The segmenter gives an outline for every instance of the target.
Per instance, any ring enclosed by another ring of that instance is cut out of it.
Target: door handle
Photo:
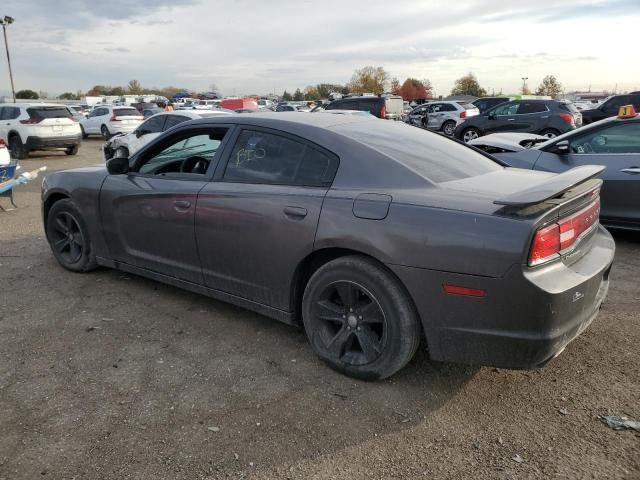
[[[506,120],[510,122],[511,122],[516,120],[512,118]]]
[[[297,219],[301,219],[305,217],[306,217],[307,213],[308,213],[306,208],[300,207],[291,206],[287,206],[283,209],[285,216],[286,216],[290,218]]]
[[[635,166],[633,167],[626,168],[621,170],[621,172],[633,175],[640,174],[640,167]]]
[[[191,202],[184,200],[177,200],[175,201],[174,202],[174,206],[178,209],[186,209],[190,208],[191,204]]]

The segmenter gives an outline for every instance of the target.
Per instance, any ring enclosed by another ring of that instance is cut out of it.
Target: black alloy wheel
[[[74,264],[78,262],[82,256],[85,246],[85,241],[78,222],[71,213],[63,211],[56,214],[52,224],[53,226],[49,233],[51,245],[62,259],[68,264]]]
[[[386,337],[386,320],[378,301],[372,294],[362,286],[350,281],[338,281],[328,285],[311,307],[312,313],[324,352],[329,357],[336,361],[350,365],[364,365],[374,362],[381,355]]]
[[[389,377],[406,365],[413,356],[422,338],[420,320],[411,298],[399,279],[383,265],[374,259],[359,255],[349,255],[329,261],[315,271],[306,285],[302,301],[302,318],[307,336],[313,349],[329,366],[342,373],[359,379],[372,380]]]

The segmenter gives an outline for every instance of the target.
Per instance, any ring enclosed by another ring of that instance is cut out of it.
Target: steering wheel
[[[209,160],[201,156],[192,156],[185,159],[181,164],[180,171],[184,173],[196,173],[205,174],[209,165]]]

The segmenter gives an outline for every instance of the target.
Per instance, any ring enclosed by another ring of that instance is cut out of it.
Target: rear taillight
[[[529,265],[534,266],[542,264],[558,258],[560,254],[572,248],[585,233],[593,228],[598,222],[600,210],[600,200],[598,196],[594,202],[569,217],[563,218],[557,222],[549,225],[537,230],[533,240],[529,257]]]
[[[380,117],[381,119],[385,119],[386,117],[386,109],[384,105],[383,105],[380,110]]]
[[[572,114],[566,113],[560,113],[559,115],[566,123],[571,124],[575,124],[575,119]]]
[[[0,148],[6,148],[6,144],[4,139],[0,138]]]
[[[461,113],[460,111],[460,117],[461,119],[465,119],[466,117],[466,111],[462,111]]]
[[[44,118],[39,118],[35,117],[37,118],[31,118],[24,120],[20,120],[20,123],[23,124],[36,124],[40,123],[43,119]]]
[[[114,113],[110,119],[111,122],[120,121]]]

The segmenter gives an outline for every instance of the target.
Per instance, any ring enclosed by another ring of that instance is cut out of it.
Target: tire
[[[69,199],[63,199],[54,203],[48,213],[46,220],[46,236],[55,258],[65,269],[75,272],[87,272],[98,267],[94,255],[88,230],[75,204]]]
[[[402,368],[410,361],[417,349],[421,339],[421,329],[419,319],[412,301],[398,280],[380,264],[364,256],[346,256],[326,263],[313,274],[304,291],[302,309],[304,328],[313,349],[332,368],[348,376],[366,380],[382,379],[391,376]]]
[[[445,135],[451,137],[453,136],[456,128],[456,123],[452,121],[445,121],[441,129],[444,134]]]
[[[82,125],[80,125],[81,132],[82,136],[83,139],[87,139],[89,135],[86,133]]]
[[[551,139],[556,137],[561,134],[560,133],[558,130],[552,129],[546,129],[542,131],[541,130],[540,135],[541,135]]]
[[[112,136],[109,131],[107,126],[106,125],[102,125],[101,128],[101,133],[103,137],[105,140],[109,140],[111,137]]]
[[[79,149],[79,145],[75,145],[71,147],[65,149],[65,154],[71,156],[75,155],[77,154]]]
[[[19,160],[25,160],[28,156],[28,151],[26,147],[23,143],[19,135],[14,133],[9,139],[9,147],[10,153],[12,158]]]
[[[469,127],[464,130],[461,135],[461,138],[465,144],[472,140],[481,136],[481,134],[480,130],[474,127]]]

